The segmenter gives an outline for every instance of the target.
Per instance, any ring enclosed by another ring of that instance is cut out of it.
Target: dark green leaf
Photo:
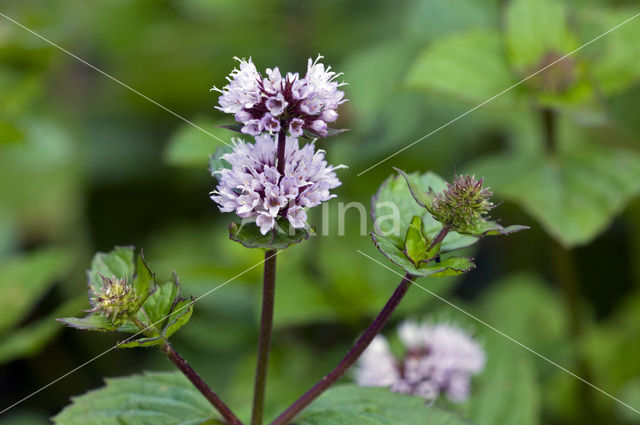
[[[427,277],[427,276],[440,277],[462,274],[471,270],[476,267],[471,259],[463,257],[451,257],[443,260],[438,263],[433,261],[427,264],[421,263],[417,268],[412,261],[408,259],[404,252],[400,249],[388,238],[371,233],[373,240],[377,248],[390,260],[394,263],[402,267],[406,272],[416,276]]]
[[[78,329],[82,330],[99,331],[114,331],[118,328],[112,324],[105,318],[101,314],[93,313],[83,318],[76,318],[72,317],[56,319],[68,326]]]
[[[53,418],[55,425],[85,425],[89,424],[112,425],[134,424],[139,425],[195,425],[208,421],[217,415],[206,400],[180,372],[166,373],[154,373],[148,372],[143,375],[137,375],[123,378],[107,379],[104,387],[73,398],[74,402]]]
[[[277,221],[277,226],[266,234],[262,235],[258,226],[253,222],[248,222],[243,224],[231,223],[229,226],[229,238],[240,243],[246,247],[251,248],[274,249],[282,250],[293,244],[298,243],[312,235],[313,229],[295,228],[291,227],[287,219],[280,217]]]
[[[141,250],[137,258],[136,275],[132,285],[136,293],[141,296],[140,301],[141,305],[146,300],[149,293],[154,290],[155,285],[154,276],[145,261],[142,250]]]
[[[193,307],[194,299],[185,299],[178,302],[173,309],[166,326],[163,331],[163,337],[167,339],[176,332],[189,321],[193,312]]]
[[[360,387],[353,385],[338,385],[327,391],[304,411],[295,422],[298,425],[420,425],[470,425],[470,423],[460,418],[455,414],[442,410],[436,407],[429,407],[422,398],[394,393],[385,388]]]
[[[160,335],[155,337],[148,337],[132,340],[130,341],[125,339],[122,343],[118,343],[118,348],[134,348],[149,347],[157,345],[166,342]]]

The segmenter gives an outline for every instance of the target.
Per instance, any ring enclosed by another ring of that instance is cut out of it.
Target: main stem
[[[179,353],[166,341],[160,348],[162,352],[164,352],[169,359],[191,382],[210,403],[214,406],[227,422],[230,425],[242,425],[242,423],[231,410],[209,387],[195,371],[188,364],[185,359],[181,357]]]
[[[273,321],[275,294],[276,260],[277,250],[268,250],[265,254],[265,261],[263,283],[262,312],[256,372],[255,379],[253,404],[251,425],[261,425],[263,419],[266,385],[269,354]]]
[[[407,292],[411,284],[415,277],[407,273],[389,300],[380,313],[337,366],[317,383],[272,422],[271,425],[285,425],[297,415],[314,400],[342,377],[347,371],[356,361],[379,333],[403,298]]]
[[[278,134],[277,149],[277,169],[280,174],[280,178],[284,177],[285,164],[286,142],[286,128],[283,126]]]

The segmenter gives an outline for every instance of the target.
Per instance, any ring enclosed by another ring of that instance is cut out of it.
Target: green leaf
[[[91,267],[88,272],[90,288],[94,288],[99,291],[103,286],[103,280],[101,276],[109,277],[124,278],[127,282],[131,282],[134,274],[134,247],[117,247],[109,253],[97,253],[92,260]],[[89,292],[93,295],[93,289]]]
[[[446,188],[444,184],[439,183],[437,188],[430,187],[431,190],[424,191],[419,185],[416,175],[407,175],[404,171],[394,167],[394,169],[400,173],[404,178],[408,186],[410,192],[413,197],[418,204],[425,208],[430,208],[431,205],[434,199],[434,195],[436,191],[440,191]]]
[[[590,59],[590,74],[597,82],[603,92],[610,95],[622,92],[640,80],[640,63],[637,59],[640,54],[640,26],[636,23],[629,23],[629,25],[624,25],[609,33],[596,43],[589,46],[584,52]],[[583,12],[577,20],[582,26],[585,40],[591,39],[617,26],[637,13],[637,9],[623,8],[610,9],[598,8],[589,8]]]
[[[149,268],[144,259],[142,249],[138,256],[136,269],[135,271],[136,275],[132,285],[136,293],[141,295],[140,304],[144,303],[147,298],[144,294],[149,294],[155,287],[154,275]]]
[[[217,176],[216,171],[225,168],[229,168],[230,164],[225,161],[222,156],[228,153],[231,153],[233,149],[229,146],[220,146],[215,150],[214,154],[210,156],[209,161],[209,172],[215,177]]]
[[[612,220],[640,190],[640,156],[634,152],[611,146],[603,146],[590,142],[581,141],[557,153],[556,157],[546,157],[543,153],[502,154],[480,161],[470,167],[474,172],[485,176],[485,180],[498,196],[517,203],[536,219],[549,234],[566,247],[584,245],[592,240],[608,227]]]
[[[262,235],[258,226],[253,222],[244,223],[240,224],[232,222],[229,226],[229,235],[230,239],[240,243],[244,246],[250,248],[275,249],[282,250],[293,244],[298,243],[310,237],[313,233],[313,229],[295,228],[291,227],[287,219],[281,217],[278,218],[276,227],[264,235]]]
[[[406,235],[404,247],[404,251],[408,258],[413,261],[414,265],[418,266],[421,261],[428,258],[428,250],[430,243],[424,235],[423,233],[422,220],[420,216],[414,216]]]
[[[134,424],[139,425],[197,425],[218,416],[206,400],[180,372],[166,373],[154,373],[148,372],[143,375],[137,375],[121,378],[107,379],[104,387],[73,398],[73,403],[53,418],[54,423],[60,425],[85,425],[89,424],[112,425]]]
[[[499,32],[490,30],[474,30],[451,36],[435,41],[420,54],[408,72],[407,83],[410,87],[447,95],[462,100],[475,103],[483,102],[508,88],[515,82],[510,68],[504,54],[504,48]],[[506,92],[494,100],[492,104],[512,103],[516,100],[517,89]]]
[[[471,229],[466,230],[464,233],[469,235],[474,236],[479,238],[487,236],[502,235],[506,235],[517,232],[517,231],[529,229],[529,227],[521,225],[513,225],[505,227],[502,226],[498,223],[491,221],[486,220],[479,223],[478,225]]]
[[[17,256],[4,260],[0,265],[0,312],[0,333],[21,322],[56,280],[62,277],[69,267],[71,258],[66,251],[53,248],[46,248],[27,254]]]
[[[471,259],[463,257],[450,257],[439,262],[421,263],[417,268],[414,264],[405,254],[402,250],[397,247],[389,238],[372,233],[372,238],[379,251],[394,263],[402,267],[406,272],[416,276],[427,277],[427,276],[438,277],[451,276],[465,273],[476,267]]]
[[[466,421],[460,418],[456,414],[445,411],[435,407],[429,407],[422,398],[394,393],[385,388],[360,387],[353,385],[339,385],[330,389],[309,406],[294,422],[298,425],[397,425],[403,424],[420,425],[471,425]]]
[[[194,299],[185,299],[178,302],[173,309],[167,325],[163,331],[163,337],[167,339],[176,332],[189,321],[193,312],[193,307]]]
[[[135,340],[128,341],[127,339],[123,340],[127,342],[118,343],[118,348],[134,348],[149,347],[157,345],[165,342],[165,339],[160,336],[150,337],[142,338]]]
[[[164,152],[164,159],[167,164],[180,167],[189,167],[200,168],[206,166],[208,159],[218,148],[227,146],[223,143],[229,143],[226,132],[222,131],[216,126],[214,121],[207,119],[199,119],[195,122],[201,129],[195,127],[189,124],[184,124],[170,139],[167,147]]]
[[[554,0],[513,0],[508,5],[505,17],[506,27],[506,36],[509,58],[515,68],[522,70],[538,65],[548,53],[554,53],[563,56],[579,46],[576,40],[569,30],[567,11],[565,6],[562,2]]]
[[[80,330],[99,331],[114,331],[118,328],[100,314],[93,313],[83,318],[77,318],[71,317],[56,319],[66,325]]]
[[[427,210],[416,202],[409,189],[407,181],[411,182],[412,190],[418,193],[438,192],[446,188],[446,181],[431,172],[421,174],[415,173],[409,174],[403,173],[404,177],[397,175],[389,177],[381,186],[372,200],[372,219],[374,223],[374,231],[377,235],[389,240],[393,245],[401,251],[404,249],[405,237],[414,216],[422,216],[424,234],[428,240],[433,240],[442,228],[441,224],[435,220]],[[459,234],[455,232],[449,232],[442,244],[440,252],[444,253],[470,246],[477,242],[477,238]]]
[[[165,320],[170,313],[173,305],[180,296],[180,291],[177,279],[157,286],[156,290],[146,301],[143,306],[144,312],[147,315],[139,315],[139,318],[144,321],[156,324],[155,327],[162,329],[165,325]]]

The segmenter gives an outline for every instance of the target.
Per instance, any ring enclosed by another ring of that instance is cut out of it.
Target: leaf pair
[[[131,341],[127,340],[118,346],[124,348],[156,345],[165,341],[189,320],[193,310],[193,300],[181,297],[178,279],[175,273],[173,281],[158,286],[155,281],[155,277],[144,260],[142,251],[134,263],[134,247],[117,247],[109,253],[99,253],[94,256],[91,267],[88,271],[89,299],[93,308],[89,314],[83,318],[70,317],[58,319],[62,323],[77,329],[93,331],[110,331],[125,332],[145,335],[145,337]],[[131,289],[135,295],[135,299],[131,314],[122,324],[115,323],[100,311],[96,301],[105,290],[105,285],[112,279],[119,279]]]
[[[447,188],[446,181],[432,172],[408,174],[398,169],[400,176],[392,176],[384,182],[373,199],[372,217],[374,222],[373,240],[378,249],[393,262],[402,267],[406,272],[415,276],[432,276],[437,277],[455,275],[465,273],[476,267],[470,258],[453,256],[442,259],[442,254],[458,250],[472,245],[484,236],[506,234],[525,229],[525,226],[515,226],[503,227],[497,223],[483,219],[477,226],[462,233],[454,230],[448,231],[441,241],[434,243],[445,226],[434,218],[430,211],[436,195]]]

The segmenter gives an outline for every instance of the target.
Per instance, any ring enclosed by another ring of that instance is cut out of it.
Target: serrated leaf
[[[419,187],[419,183],[415,180],[417,175],[409,175],[402,170],[397,168],[393,168],[397,171],[402,175],[406,182],[408,186],[410,192],[413,197],[418,204],[425,208],[430,208],[434,198],[434,194],[436,190],[439,191],[445,189],[438,183],[438,189],[435,188],[431,191],[424,191],[423,188]]]
[[[170,317],[166,326],[163,331],[163,337],[167,339],[176,332],[189,321],[193,312],[193,307],[194,299],[185,299],[178,302],[175,306]]]
[[[309,238],[313,229],[308,230],[303,228],[296,229],[291,227],[287,219],[280,217],[277,221],[277,226],[266,234],[262,235],[258,226],[254,222],[242,223],[244,224],[232,223],[229,226],[229,235],[230,239],[240,243],[246,247],[251,248],[274,249],[281,250]]]
[[[103,286],[103,280],[100,276],[108,277],[124,278],[127,282],[131,282],[133,277],[135,268],[134,263],[134,248],[130,246],[128,247],[117,247],[109,253],[97,253],[92,260],[91,267],[88,272],[91,299],[93,295],[92,287],[99,291]]]
[[[143,306],[144,312],[139,315],[139,318],[145,322],[151,322],[148,324],[155,324],[154,327],[158,329],[163,329],[165,325],[165,320],[170,313],[174,304],[179,296],[180,291],[177,281],[173,281],[158,285],[156,290],[146,301]]]
[[[468,421],[462,419],[456,414],[434,407],[427,406],[424,399],[417,397],[394,393],[385,388],[360,387],[353,385],[339,385],[330,389],[309,406],[294,422],[298,425],[398,425],[402,424],[421,425],[471,425]]]
[[[419,265],[420,261],[424,260],[428,258],[428,251],[430,244],[429,242],[423,233],[422,220],[420,216],[414,216],[411,222],[405,238],[404,251],[407,257],[417,266]]]
[[[640,157],[634,152],[610,146],[605,147],[589,142],[580,141],[573,146],[558,152],[555,157],[549,158],[541,153],[511,154],[501,154],[478,162],[470,168],[475,172],[485,176],[485,180],[498,196],[516,203],[537,220],[548,233],[566,247],[571,247],[586,244],[601,233],[629,201],[640,192]]]
[[[149,294],[153,290],[155,285],[154,276],[145,261],[142,250],[141,250],[137,259],[137,264],[135,272],[135,278],[133,281],[132,285],[136,293],[141,295],[140,304],[144,303],[147,298],[145,294]]]
[[[56,319],[60,322],[66,325],[80,330],[99,331],[114,331],[118,328],[116,327],[100,314],[93,313],[83,318],[76,318],[72,317]]]
[[[73,398],[73,403],[53,418],[54,423],[60,425],[85,425],[89,424],[112,425],[132,424],[139,425],[195,425],[200,424],[218,416],[206,400],[183,375],[177,372],[167,373],[154,373],[148,372],[143,375],[137,375],[121,378],[107,379],[104,387]]]
[[[391,261],[404,269],[406,272],[416,276],[426,277],[430,276],[435,277],[442,277],[462,274],[471,270],[476,267],[471,259],[463,257],[450,257],[439,262],[433,261],[427,264],[421,263],[417,268],[414,264],[405,254],[402,250],[397,247],[390,239],[372,233],[372,238],[379,251]]]
[[[499,33],[492,30],[473,30],[440,39],[430,44],[417,58],[408,73],[407,84],[411,87],[448,95],[455,98],[475,103],[482,102],[505,90],[515,82],[510,67],[505,58],[503,42]],[[511,104],[517,100],[517,89],[506,92],[494,100],[491,104]]]

